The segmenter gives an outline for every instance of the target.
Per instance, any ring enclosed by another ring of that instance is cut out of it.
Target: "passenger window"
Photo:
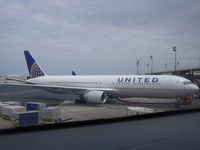
[[[192,84],[192,82],[188,81],[184,81],[183,84],[185,85]]]

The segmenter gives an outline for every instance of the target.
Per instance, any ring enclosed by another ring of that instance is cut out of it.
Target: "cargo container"
[[[29,102],[27,103],[26,104],[26,109],[27,111],[31,111],[35,110],[38,111],[42,111],[43,108],[47,106],[46,105],[45,103],[35,102]]]
[[[35,126],[39,124],[39,112],[37,111],[26,111],[24,112],[19,112],[15,113],[12,121],[14,122],[17,127],[22,127]]]
[[[2,107],[4,106],[8,106],[8,104],[6,104],[0,103],[0,116],[2,113]]]
[[[50,106],[52,107],[47,107],[42,110],[42,115],[41,113],[42,119],[45,123],[46,122],[57,122],[61,121],[61,114],[60,107]]]
[[[3,102],[3,104],[12,105],[21,105],[21,103],[20,102],[12,101],[7,101]]]
[[[152,113],[156,112],[156,109],[149,108],[143,107],[127,107],[127,114],[128,116],[137,115],[149,113]]]
[[[26,108],[24,106],[12,105],[11,106],[9,105],[5,106],[2,106],[1,113],[2,117],[7,118],[5,119],[9,119],[12,118],[14,113],[21,112],[27,111],[26,110]]]

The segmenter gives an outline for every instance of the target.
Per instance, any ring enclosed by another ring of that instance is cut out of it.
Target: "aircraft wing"
[[[18,86],[23,87],[30,87],[37,88],[53,92],[58,93],[66,93],[80,95],[86,93],[88,91],[103,91],[107,93],[108,91],[108,93],[112,92],[116,92],[116,90],[111,88],[104,88],[88,87],[78,87],[74,86],[74,87],[67,86],[63,86],[49,85],[41,85],[37,84],[23,83],[0,83],[0,85]]]
[[[22,82],[26,83],[26,80],[20,79],[15,78],[5,77],[5,80],[9,80],[14,81]]]

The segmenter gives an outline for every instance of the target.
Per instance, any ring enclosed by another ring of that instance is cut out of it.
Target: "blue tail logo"
[[[72,70],[72,75],[74,76],[78,75],[73,71]]]
[[[42,76],[45,76],[46,75],[39,65],[38,65],[34,59],[29,52],[30,51],[24,51],[24,53],[25,57],[29,72],[30,78],[34,78]]]

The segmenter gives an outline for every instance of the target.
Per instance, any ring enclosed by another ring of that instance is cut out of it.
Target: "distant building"
[[[167,74],[172,75],[176,75],[185,77],[193,81],[198,80],[200,80],[200,67],[195,67],[191,68],[187,68],[177,69],[176,71],[174,70],[163,71],[159,72],[147,73],[147,74],[162,75]]]

